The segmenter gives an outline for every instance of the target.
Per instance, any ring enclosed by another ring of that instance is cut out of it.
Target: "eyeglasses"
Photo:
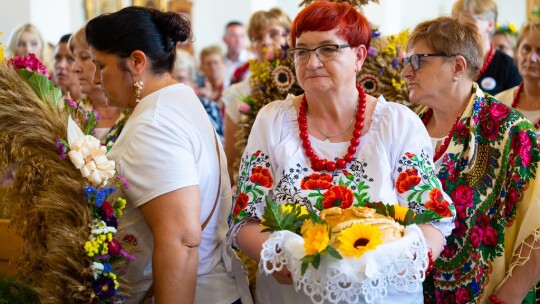
[[[402,67],[404,68],[410,63],[413,70],[415,71],[419,70],[421,66],[421,62],[423,57],[453,57],[458,55],[459,54],[452,53],[448,54],[442,53],[436,53],[432,54],[414,54],[409,57],[406,57],[402,59]]]
[[[286,51],[290,58],[296,63],[304,63],[308,61],[310,56],[311,52],[314,52],[319,61],[324,62],[334,59],[341,48],[347,48],[351,45],[347,44],[340,45],[336,44],[333,45],[322,45],[313,49],[301,48],[292,48]]]
[[[258,35],[252,38],[254,44],[255,43],[260,43],[264,41],[267,36],[273,41],[278,41],[283,37],[287,36],[287,32],[285,32],[278,30],[271,30],[263,34]]]

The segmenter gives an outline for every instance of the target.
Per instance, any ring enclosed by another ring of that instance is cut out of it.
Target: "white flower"
[[[93,186],[97,186],[105,184],[109,178],[113,177],[115,173],[115,162],[107,159],[106,155],[107,151],[106,147],[102,146],[97,138],[89,135],[84,135],[70,117],[68,123],[68,140],[70,147],[68,155],[75,167],[81,171],[82,176],[88,179]]]
[[[95,280],[97,280],[98,276],[102,273],[104,269],[104,265],[102,263],[94,262],[93,263],[91,267],[93,273],[94,279]]]

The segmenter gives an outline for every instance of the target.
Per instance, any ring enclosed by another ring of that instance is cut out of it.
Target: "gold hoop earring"
[[[144,82],[140,80],[133,82],[133,84],[135,97],[136,99],[136,103],[139,103],[140,101],[141,96],[141,92],[143,88]]]

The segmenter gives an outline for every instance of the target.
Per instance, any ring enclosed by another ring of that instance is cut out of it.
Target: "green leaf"
[[[414,219],[414,223],[418,225],[423,224],[437,220],[441,218],[443,218],[432,210],[426,210],[426,212],[419,214],[416,215]]]
[[[56,87],[52,81],[48,79],[45,75],[35,72],[28,71],[20,68],[19,73],[24,80],[25,80],[42,101],[46,102],[50,106],[56,106],[62,95],[61,91]]]
[[[381,202],[369,202],[366,204],[366,208],[367,207],[375,209],[376,213],[386,216],[388,215],[387,206],[387,205]]]
[[[320,265],[321,258],[321,254],[317,253],[313,255],[313,259],[312,264],[313,265],[315,269],[319,269],[318,268]]]
[[[292,207],[291,211],[283,211],[282,206],[277,204],[273,200],[266,196],[266,206],[265,206],[261,224],[268,227],[262,230],[266,232],[286,230],[296,233],[301,226],[303,221],[307,218],[307,215],[301,215],[302,210],[300,205],[291,203]]]
[[[302,260],[301,267],[301,273],[302,277],[304,275],[306,271],[309,266],[310,262],[309,263],[306,259],[305,261],[305,256]]]
[[[317,192],[313,192],[309,194],[308,197],[317,197],[321,196],[321,194]]]
[[[336,259],[342,259],[342,257],[338,251],[334,248],[332,246],[328,246],[326,249],[326,253]]]

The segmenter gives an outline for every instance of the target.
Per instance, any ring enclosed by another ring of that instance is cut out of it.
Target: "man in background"
[[[230,81],[235,70],[239,67],[246,63],[249,59],[253,57],[245,48],[246,44],[246,32],[245,28],[242,23],[235,21],[231,21],[226,25],[225,29],[225,33],[223,39],[227,47],[225,55],[225,63],[227,67],[227,72],[226,72],[224,85],[227,87],[230,85]]]

